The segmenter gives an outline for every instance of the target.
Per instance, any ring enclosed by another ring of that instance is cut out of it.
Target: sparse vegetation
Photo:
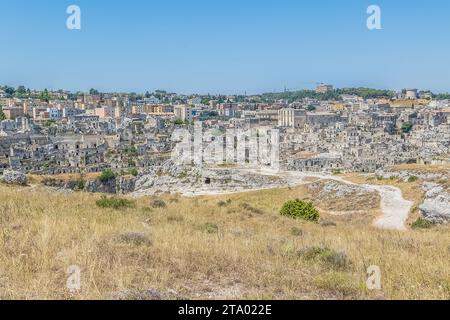
[[[433,223],[421,217],[420,217],[411,225],[412,229],[418,230],[419,229],[429,229],[433,227],[434,225]]]
[[[348,266],[348,262],[346,253],[342,251],[336,251],[328,247],[309,247],[299,251],[299,256],[300,256],[308,260],[313,260],[321,262],[325,264],[333,269],[339,270],[344,269]]]
[[[294,236],[299,237],[297,236],[302,236],[303,234],[303,230],[301,230],[301,229],[297,227],[293,227],[291,230],[291,235]]]
[[[241,208],[251,213],[252,213],[256,214],[261,215],[265,213],[260,209],[256,208],[251,205],[247,203],[243,203],[242,205],[241,203]]]
[[[201,230],[209,234],[214,234],[218,233],[219,229],[220,228],[216,225],[218,224],[208,222],[201,226],[200,229]]]
[[[229,199],[226,201],[219,201],[217,205],[219,206],[217,207],[226,207],[230,205],[231,205],[232,201],[233,200]]]
[[[316,286],[320,289],[328,291],[333,293],[338,296],[345,297],[351,297],[357,295],[358,291],[359,291],[361,286],[353,277],[346,273],[340,272],[333,272],[320,275],[314,281]]]
[[[151,244],[151,240],[143,233],[139,232],[127,232],[120,234],[117,238],[119,242],[136,245],[137,246],[145,245],[149,245]]]
[[[80,179],[76,181],[75,191],[83,191],[85,188],[86,183],[81,177]]]
[[[125,208],[129,208],[134,207],[134,202],[123,198],[102,196],[102,198],[96,202],[97,206],[103,208],[111,208],[116,210]]]
[[[182,172],[178,175],[179,180],[180,179],[184,179],[188,177],[188,173],[186,171],[184,171]]]
[[[408,123],[403,124],[401,130],[403,134],[407,134],[410,133],[413,127],[413,125],[412,124],[408,122]]]
[[[129,174],[135,177],[137,177],[139,174],[138,170],[135,168],[133,168],[129,170]]]
[[[154,208],[163,208],[167,207],[166,203],[162,200],[160,199],[155,199],[151,201],[151,206]]]

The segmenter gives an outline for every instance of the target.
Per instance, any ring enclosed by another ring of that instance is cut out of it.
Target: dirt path
[[[379,228],[388,230],[407,231],[406,222],[414,202],[404,199],[402,192],[399,188],[382,185],[358,184],[347,180],[341,177],[317,173],[307,173],[288,171],[276,172],[269,170],[245,169],[241,170],[261,175],[272,175],[281,177],[286,180],[286,187],[292,187],[310,184],[307,178],[316,178],[320,180],[332,180],[351,185],[357,185],[371,191],[375,191],[379,193],[381,197],[381,206],[382,216],[375,221],[374,225]],[[185,196],[214,195],[232,194],[246,192],[256,191],[264,189],[253,190],[232,190],[228,191],[220,190],[202,190],[198,192],[185,194]],[[268,186],[266,189],[280,188],[282,186]]]
[[[383,215],[374,222],[374,226],[384,229],[390,230],[407,231],[406,222],[414,203],[405,199],[404,199],[402,191],[396,187],[381,185],[359,184],[349,181],[341,177],[329,175],[310,173],[287,172],[286,174],[299,177],[303,182],[306,177],[314,177],[323,180],[332,180],[351,185],[357,185],[366,189],[369,191],[377,191],[381,197],[381,210]]]

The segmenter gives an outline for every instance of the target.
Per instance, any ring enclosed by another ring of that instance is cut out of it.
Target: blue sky
[[[450,91],[450,2],[440,0],[415,1],[359,0],[328,0],[316,1],[286,0],[113,0],[39,0],[0,0],[0,83],[16,86],[22,84],[32,88],[87,90],[92,87],[107,91],[115,90],[140,92],[161,89],[182,93],[255,93],[298,88],[311,88],[316,81],[330,83],[339,87],[358,86],[396,89],[415,87],[442,92]],[[370,31],[366,28],[366,8],[373,3],[382,8],[382,30]],[[72,32],[66,28],[66,8],[72,4],[80,6],[82,13],[82,30]]]

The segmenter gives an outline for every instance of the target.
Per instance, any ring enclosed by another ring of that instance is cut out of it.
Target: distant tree
[[[56,122],[55,120],[51,119],[47,120],[43,123],[43,125],[45,128],[49,128],[55,124]]]
[[[137,100],[136,96],[138,95],[134,92],[131,92],[128,97],[130,98],[128,99],[132,102],[135,102]]]
[[[95,89],[91,88],[89,91],[89,94],[92,95],[99,95],[99,91]]]
[[[309,105],[307,108],[307,110],[311,112],[316,110],[316,107],[312,105]]]
[[[116,174],[111,170],[107,169],[108,170],[103,171],[99,178],[100,181],[105,183],[106,182],[113,180],[116,178]]]
[[[437,100],[450,100],[450,93],[443,93],[435,95],[434,94],[434,98]]]
[[[15,89],[11,87],[7,86],[6,85],[3,89],[7,95],[11,96],[15,94]]]
[[[210,101],[210,98],[208,97],[204,97],[206,98],[202,98],[201,103],[205,105],[208,105]]]
[[[76,101],[78,98],[78,94],[74,93],[69,93],[68,95],[68,99],[74,101]]]
[[[47,89],[46,89],[39,95],[39,99],[48,103],[50,101],[50,97],[49,93]]]
[[[151,97],[151,95],[149,91],[148,90],[145,94],[145,98],[147,98],[147,99]]]
[[[411,131],[413,127],[414,126],[410,123],[408,122],[404,124],[403,125],[401,129],[404,134],[406,134],[410,132],[411,132]]]
[[[3,111],[3,108],[0,104],[0,121],[2,121],[6,119],[6,117]]]
[[[25,87],[23,86],[18,86],[18,87],[15,92],[16,96],[21,97],[23,97],[27,95],[27,91]]]

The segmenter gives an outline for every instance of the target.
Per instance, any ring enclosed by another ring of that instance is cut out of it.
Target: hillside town
[[[142,95],[131,93],[102,93],[92,89],[86,93],[74,93],[63,91],[33,91],[23,88],[0,87],[1,120],[0,127],[0,174],[7,169],[41,175],[101,172],[108,169],[118,172],[139,174],[169,158],[174,147],[173,134],[177,128],[192,129],[200,120],[204,129],[215,132],[216,138],[222,137],[230,130],[251,130],[255,128],[276,129],[280,132],[280,162],[283,169],[306,172],[374,172],[387,166],[399,164],[447,164],[450,160],[450,97],[439,97],[430,92],[406,89],[397,93],[374,90],[367,92],[360,89],[348,90],[351,94],[342,94],[329,85],[318,85],[315,91],[306,91],[302,94],[286,92],[278,94],[242,96],[181,95],[159,91]],[[250,162],[248,149],[245,161]]]

